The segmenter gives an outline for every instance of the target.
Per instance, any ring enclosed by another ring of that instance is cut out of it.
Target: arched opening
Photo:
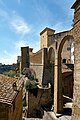
[[[49,48],[48,57],[48,63],[51,64],[49,63],[54,64],[55,53],[53,48],[51,48],[53,47]]]
[[[74,64],[74,56],[73,58],[74,54],[74,42],[73,38],[72,38],[68,37],[70,38],[63,38],[66,39],[66,40],[63,46],[61,54],[62,63],[67,64]]]
[[[63,113],[64,111],[64,107],[69,101],[72,105],[73,91],[73,86],[74,80],[73,76],[74,68],[73,62],[74,64],[74,57],[73,59],[74,55],[74,40],[73,36],[68,35],[64,37],[61,42],[59,46],[58,53],[58,90],[60,95],[60,92],[62,96],[59,96],[58,94],[58,99],[61,99],[63,104]]]

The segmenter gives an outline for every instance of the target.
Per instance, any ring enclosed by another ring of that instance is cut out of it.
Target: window
[[[67,50],[70,51],[71,49],[71,47],[67,47]]]
[[[63,59],[63,63],[66,63],[66,59]]]

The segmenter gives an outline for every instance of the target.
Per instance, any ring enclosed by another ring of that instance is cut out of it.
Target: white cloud
[[[0,62],[4,64],[8,64],[17,63],[17,59],[18,53],[11,54],[9,53],[5,50],[4,51],[3,50],[4,54],[3,56],[0,56]]]
[[[7,64],[17,63],[17,56],[15,55],[11,56],[10,58],[10,56],[4,57],[6,56],[2,57],[1,58],[0,60],[2,62],[0,63]]]
[[[16,14],[16,11],[7,12],[7,11],[0,9],[0,19],[2,19],[2,20],[7,22],[14,31],[15,32],[19,34],[24,35],[30,32],[31,30],[31,26],[29,25],[28,24],[24,19],[24,18]]]
[[[10,56],[12,56],[5,50],[4,49],[4,54]]]
[[[29,32],[30,30],[30,29],[27,24],[23,19],[19,17],[19,19],[17,18],[14,19],[14,17],[10,22],[11,26],[15,29],[13,30],[16,30],[17,33],[25,35],[23,34],[25,34]]]
[[[35,41],[35,44],[29,43],[29,47],[33,48],[33,52],[35,53],[36,52],[40,49],[40,41]]]
[[[27,43],[25,41],[21,40],[15,43],[15,48],[18,50],[20,50],[21,47],[26,47],[27,45]]]
[[[10,53],[6,50],[3,51],[3,56],[0,56],[0,62],[4,64],[8,64],[17,63],[17,56],[21,55],[21,47],[26,47],[27,45],[28,44],[24,41],[22,40],[15,43],[15,52],[14,53]],[[39,50],[39,42],[36,41],[35,44],[31,44],[31,47],[33,47],[33,51],[35,52]]]
[[[1,58],[0,61],[1,62],[4,64],[8,64],[17,63],[17,56],[21,55],[21,47],[23,47],[27,46],[27,43],[24,41],[23,40],[16,42],[14,45],[14,51],[15,52],[11,53],[6,50],[3,51],[3,55],[1,56],[0,57]]]
[[[23,40],[16,42],[14,45],[14,51],[15,52],[11,53],[6,50],[3,51],[3,55],[0,55],[0,63],[6,64],[10,64],[17,63],[17,56],[20,56],[21,54],[21,47],[26,47],[27,45],[28,44],[24,41]]]
[[[53,27],[52,25],[52,28],[57,31],[54,32],[59,32],[66,31],[70,29],[71,29],[72,26],[71,25],[69,26],[70,21],[66,21],[64,22],[60,22],[56,23]],[[68,27],[67,25],[68,23]]]

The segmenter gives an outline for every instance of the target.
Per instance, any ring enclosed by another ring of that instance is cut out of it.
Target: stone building
[[[26,47],[21,48],[21,54],[22,52],[21,60],[23,61],[24,65],[24,67],[22,63],[22,68],[27,67],[27,62],[29,66],[30,64],[30,68],[32,68],[34,69],[36,73],[36,77],[38,78],[39,84],[42,84],[44,86],[48,86],[49,82],[51,85],[51,94],[54,94],[54,81],[55,77],[54,79],[55,73],[54,74],[55,64],[55,51],[57,50],[62,38],[64,38],[69,31],[66,31],[54,34],[55,30],[54,30],[50,28],[45,28],[40,34],[40,46],[41,46],[40,50],[35,53],[33,53],[32,48]],[[74,63],[74,59],[72,59],[72,56],[71,56],[74,51],[74,48],[72,52],[72,50],[73,38],[67,38],[66,42],[65,42],[63,47],[61,51],[61,62],[62,70],[61,68],[62,73],[61,71],[62,77],[62,90],[63,94],[62,95],[69,97],[72,99],[73,97],[73,84],[74,80],[73,75],[73,70],[72,66],[73,67],[72,63]],[[65,103],[69,100],[64,97],[63,98],[63,103]],[[30,105],[33,105],[30,103],[29,101]],[[54,49],[53,47],[54,45]],[[30,96],[29,98],[31,98]],[[69,88],[71,89],[68,89]],[[30,102],[30,99],[29,100]],[[29,107],[30,109],[30,106]]]
[[[59,113],[63,112],[63,86],[62,88],[63,83],[62,82],[64,77],[63,74],[65,74],[61,71],[64,71],[66,74],[66,70],[73,70],[70,66],[69,66],[70,62],[71,64],[74,63],[74,77],[73,86],[74,84],[73,97],[73,101],[72,116],[72,120],[79,120],[80,118],[80,82],[79,78],[80,74],[80,0],[76,0],[72,7],[73,10],[74,8],[74,21],[73,28],[67,31],[64,31],[60,33],[54,33],[55,31],[49,28],[45,28],[40,34],[41,42],[40,44],[41,48],[38,52],[34,53],[30,56],[30,66],[34,68],[37,73],[38,73],[37,76],[42,83],[44,80],[44,84],[47,83],[47,80],[44,79],[45,74],[48,69],[47,68],[51,67],[48,65],[53,65],[53,71],[52,80],[54,80],[54,111],[55,113]],[[64,62],[65,64],[67,66],[64,66]],[[69,84],[69,81],[66,82]],[[68,69],[69,67],[70,67],[70,69]],[[49,78],[51,77],[49,76],[48,76]],[[65,81],[64,84],[66,83]],[[72,84],[71,86],[73,87]],[[72,72],[71,74],[73,74]]]
[[[56,42],[58,43],[54,46],[57,47],[56,45],[58,45],[60,40],[60,37],[66,35],[66,33],[69,31],[65,31],[61,32],[55,34],[55,30],[54,30],[50,28],[48,28],[46,27],[40,34],[40,49],[45,48],[49,48],[51,45],[56,43]],[[74,52],[73,45],[74,42],[73,39],[70,39],[68,38],[65,43],[62,50],[62,58],[61,58],[63,63],[73,63],[73,61],[72,54],[70,54]],[[52,55],[54,58],[54,53]],[[54,60],[53,57],[52,60]]]
[[[22,90],[23,86],[23,82],[24,81],[20,80],[19,81],[14,78],[12,78],[2,75],[0,75],[0,120],[22,120],[22,97],[23,92]]]
[[[25,67],[27,67],[26,62],[26,60],[29,64],[31,66],[29,67],[34,69],[36,73],[36,77],[38,78],[39,84],[42,84],[44,86],[48,86],[49,82],[51,85],[51,93],[48,95],[54,94],[54,81],[55,77],[54,79],[55,72],[54,74],[55,64],[55,53],[53,47],[53,45],[56,51],[58,46],[59,46],[61,39],[62,38],[70,31],[66,31],[59,33],[55,33],[51,31],[55,31],[49,28],[45,28],[40,34],[40,38],[42,39],[40,39],[42,46],[41,44],[41,49],[35,53],[33,53],[32,49],[31,49],[28,47],[22,48],[25,50],[24,54],[21,55],[24,55],[24,57],[22,60],[23,60],[25,65]],[[61,71],[62,77],[62,89],[63,95],[71,98],[72,100],[73,96],[73,81],[74,83],[73,74],[73,68],[71,58],[71,52],[72,48],[71,47],[73,43],[73,39],[71,38],[67,38],[66,42],[65,43],[61,52],[61,62],[62,70],[61,68],[62,73]],[[38,97],[37,98],[31,94],[29,94],[29,108],[28,112],[30,112],[30,114],[33,114],[33,110],[38,108],[38,104],[35,104],[36,103],[40,100],[40,96],[41,92],[39,89],[38,96]],[[66,97],[63,97],[63,103],[66,103],[67,101],[71,101],[70,99],[66,99]],[[25,57],[25,55],[26,50],[27,51],[29,52],[27,56],[29,57]],[[32,101],[32,98],[35,99],[35,100],[34,105]],[[49,101],[47,103],[51,100],[49,98]],[[44,46],[45,43],[45,48]],[[25,62],[24,59],[24,58],[25,58]],[[31,106],[35,106],[33,107]],[[32,109],[30,108],[34,108]],[[44,99],[45,101],[45,98]]]
[[[45,29],[40,32],[40,49],[44,48],[48,48],[54,41],[52,38],[52,36],[54,33],[56,31],[50,28],[48,28],[46,27]],[[50,36],[51,36],[51,38],[47,37]]]

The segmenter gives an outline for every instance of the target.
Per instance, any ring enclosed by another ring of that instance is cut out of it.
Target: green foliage
[[[9,72],[11,70],[15,70],[15,66],[11,65],[7,65],[3,64],[1,65],[0,66],[0,74],[4,74],[5,72]]]
[[[37,88],[37,84],[35,80],[31,81],[33,80],[28,79],[26,82],[25,86],[26,90],[34,89]]]
[[[16,72],[12,70],[11,70],[7,72],[4,72],[4,74],[10,77],[15,77],[16,76]]]
[[[22,72],[23,76],[24,74],[26,78],[29,78],[27,79],[26,80],[25,85],[25,89],[32,93],[36,96],[37,96],[37,94],[38,86],[37,88],[38,82],[36,78],[36,74],[35,71],[31,68],[24,68]]]
[[[27,81],[26,79],[26,84],[25,85],[26,91],[28,91],[34,95],[36,98],[38,93],[38,89],[37,82],[34,80],[32,80],[28,79]]]

